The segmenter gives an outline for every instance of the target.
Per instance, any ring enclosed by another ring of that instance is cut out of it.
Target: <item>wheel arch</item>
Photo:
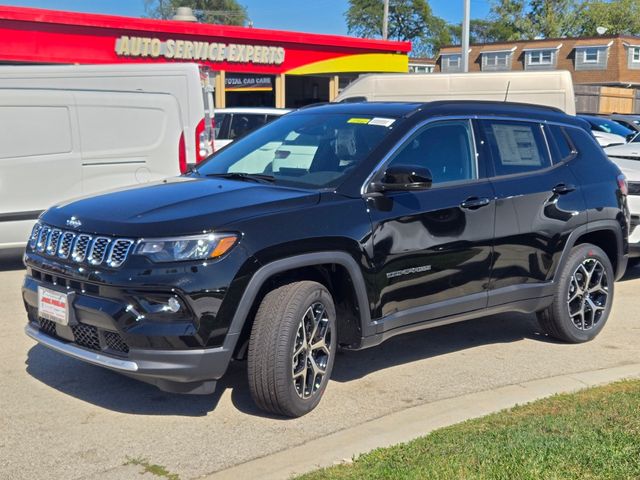
[[[614,275],[616,280],[622,277],[626,269],[627,259],[623,234],[619,223],[615,220],[603,220],[584,225],[573,231],[569,237],[566,244],[554,276],[554,281],[558,279],[559,273],[566,262],[573,247],[580,244],[589,243],[596,245],[604,251],[611,262],[614,270]]]
[[[367,291],[361,269],[351,255],[342,251],[323,251],[292,256],[273,261],[259,268],[253,275],[243,293],[232,320],[225,342],[225,349],[232,351],[235,358],[241,358],[245,354],[255,312],[264,295],[273,288],[289,281],[314,280],[326,286],[334,298],[338,315],[338,342],[344,344],[355,344],[359,342],[365,328],[370,322],[370,312]]]

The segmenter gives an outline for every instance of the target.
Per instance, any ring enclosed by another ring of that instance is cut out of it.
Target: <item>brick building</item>
[[[622,35],[610,36],[550,39],[471,45],[469,55],[469,71],[545,70],[558,69],[571,71],[576,91],[578,111],[607,113],[616,111],[622,113],[640,112],[640,37]],[[452,73],[461,71],[461,46],[448,46],[442,48],[436,63],[436,72]]]

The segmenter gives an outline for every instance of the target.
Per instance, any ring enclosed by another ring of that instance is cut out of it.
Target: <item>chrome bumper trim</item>
[[[99,353],[86,350],[73,344],[60,341],[42,333],[38,330],[29,325],[25,326],[25,333],[31,338],[43,345],[51,349],[71,357],[93,364],[117,370],[129,372],[136,372],[139,366],[136,362],[109,357]]]

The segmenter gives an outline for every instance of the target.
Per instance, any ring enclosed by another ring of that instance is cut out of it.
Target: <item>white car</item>
[[[603,148],[615,145],[625,144],[628,138],[631,138],[634,132],[614,121],[603,117],[588,115],[579,115],[579,117],[585,120],[590,124],[592,133],[598,142]]]
[[[604,149],[609,158],[616,163],[627,178],[629,193],[627,199],[629,208],[631,215],[631,221],[629,237],[629,254],[631,258],[640,260],[640,217],[640,134],[638,134],[628,144],[610,147]]]
[[[215,124],[215,131],[214,150],[218,150],[240,137],[291,111],[290,109],[268,108],[248,108],[235,108],[217,109],[214,116]]]

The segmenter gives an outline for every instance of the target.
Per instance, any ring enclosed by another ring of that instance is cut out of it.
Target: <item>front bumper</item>
[[[183,351],[169,350],[152,350],[130,349],[126,358],[111,355],[83,348],[73,343],[58,339],[44,333],[31,323],[24,328],[27,335],[44,346],[73,358],[109,369],[155,385],[162,390],[175,393],[209,394],[214,391],[217,380],[224,374],[231,357],[231,352],[223,347]]]
[[[28,315],[27,335],[46,347],[82,361],[107,368],[155,385],[165,391],[180,393],[211,393],[217,381],[224,374],[233,355],[239,332],[229,334],[227,324],[218,313],[222,299],[222,289],[206,290],[204,282],[211,278],[210,272],[191,268],[186,272],[171,270],[171,274],[182,281],[180,287],[198,282],[197,288],[186,290],[178,289],[168,274],[145,275],[154,279],[153,287],[130,281],[137,275],[135,270],[111,272],[73,268],[61,263],[55,263],[29,252],[25,257],[27,272],[22,289],[22,296]],[[158,294],[164,290],[181,297],[187,309],[180,318],[160,320],[150,317],[141,319],[136,298]],[[56,324],[38,316],[38,290],[39,286],[69,294],[70,326]],[[107,274],[122,276],[117,283],[123,286],[104,281]],[[127,307],[133,303],[137,307],[132,310]]]

